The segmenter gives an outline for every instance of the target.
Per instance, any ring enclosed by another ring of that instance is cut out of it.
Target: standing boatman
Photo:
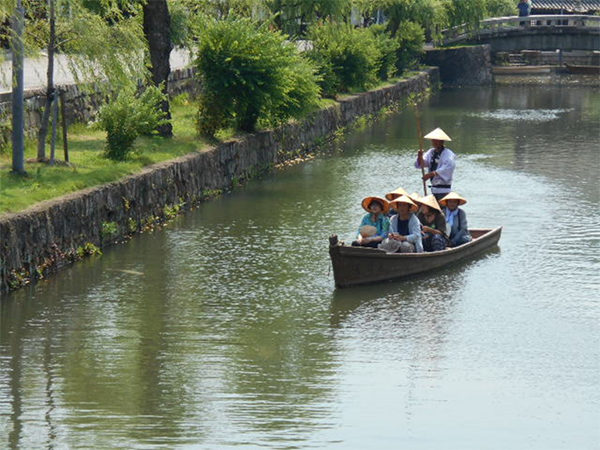
[[[415,167],[419,169],[427,167],[429,172],[422,177],[424,181],[431,180],[431,192],[438,201],[451,191],[452,180],[455,167],[455,155],[450,149],[445,147],[444,142],[452,140],[441,128],[437,128],[423,137],[431,140],[433,147],[424,154],[422,149],[419,149],[415,163]]]

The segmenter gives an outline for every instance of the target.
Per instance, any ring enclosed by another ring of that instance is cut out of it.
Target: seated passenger
[[[362,202],[362,206],[368,213],[363,218],[360,225],[357,240],[352,242],[352,246],[361,246],[377,248],[378,244],[384,240],[388,235],[390,225],[390,221],[386,214],[389,209],[389,203],[384,199],[377,197],[366,197]]]
[[[397,247],[396,252],[405,253],[423,252],[421,230],[421,225],[415,214],[418,208],[416,204],[406,195],[403,195],[391,202],[391,206],[398,212],[390,219],[390,231],[388,239],[389,242],[382,244],[381,248],[389,252],[395,246]]]
[[[467,203],[467,201],[458,194],[454,192],[451,192],[439,201],[440,204],[444,209],[447,225],[450,232],[449,239],[450,240],[449,244],[451,247],[455,247],[471,241],[472,239],[468,231],[468,225],[465,211],[458,207]]]
[[[400,187],[395,190],[386,194],[385,197],[390,202],[403,195],[408,195],[408,193],[401,187]],[[387,215],[390,217],[396,214],[397,213],[394,209],[390,207],[390,209]]]
[[[428,195],[419,199],[414,199],[416,203],[420,205],[420,210],[417,216],[422,225],[423,245],[424,251],[440,251],[445,249],[447,245],[447,226],[445,217],[434,195]]]

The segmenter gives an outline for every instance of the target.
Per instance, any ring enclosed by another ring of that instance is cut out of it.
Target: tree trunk
[[[55,0],[48,0],[50,33],[49,37],[48,46],[47,84],[46,91],[46,99],[38,136],[37,161],[46,161],[46,139],[48,131],[49,121],[50,115],[55,93],[54,83],[53,79],[55,46],[56,38],[55,21]]]
[[[143,9],[143,23],[144,33],[148,42],[150,55],[152,77],[153,83],[157,86],[161,86],[163,93],[167,94],[168,82],[168,77],[170,73],[170,53],[173,48],[170,37],[170,17],[167,4],[167,0],[148,0]],[[171,117],[168,99],[161,103],[161,108],[166,114],[168,122],[158,127],[157,130],[161,136],[169,137],[172,136],[172,125],[170,121]]]
[[[11,39],[12,55],[12,163],[12,171],[19,174],[26,174],[25,167],[24,130],[24,46],[23,41],[24,19],[24,10],[21,0],[17,0],[17,4],[12,21],[12,35]]]

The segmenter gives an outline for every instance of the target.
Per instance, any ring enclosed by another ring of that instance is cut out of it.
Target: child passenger
[[[389,203],[383,198],[371,196],[362,200],[362,206],[368,213],[362,219],[358,232],[357,240],[352,242],[352,246],[360,246],[377,248],[379,243],[383,242],[383,239],[387,238],[390,226],[390,221],[386,214],[389,209]]]
[[[449,238],[451,247],[456,247],[471,241],[472,239],[468,231],[468,225],[465,211],[458,207],[467,203],[466,199],[465,199],[455,192],[451,192],[439,201],[440,205],[444,207],[444,212],[448,228],[450,232]]]
[[[419,199],[413,199],[416,203],[420,205],[420,210],[417,216],[422,224],[423,240],[423,247],[425,251],[440,251],[445,249],[447,245],[447,226],[445,217],[434,195],[431,194]]]

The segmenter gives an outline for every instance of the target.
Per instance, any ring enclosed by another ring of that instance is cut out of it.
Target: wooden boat
[[[496,75],[515,75],[530,74],[551,73],[553,67],[546,65],[533,66],[529,65],[530,66],[494,66],[492,69],[492,73]]]
[[[436,252],[414,253],[399,253],[389,254],[382,250],[372,248],[347,246],[339,242],[336,235],[330,236],[330,246],[329,251],[333,267],[335,285],[340,288],[395,279],[432,270],[443,267],[460,260],[470,257],[496,245],[500,239],[502,227],[491,229],[468,229],[474,240],[466,244]]]
[[[569,73],[574,74],[600,75],[600,66],[594,65],[574,65],[566,63],[565,62],[565,66],[569,72]]]

